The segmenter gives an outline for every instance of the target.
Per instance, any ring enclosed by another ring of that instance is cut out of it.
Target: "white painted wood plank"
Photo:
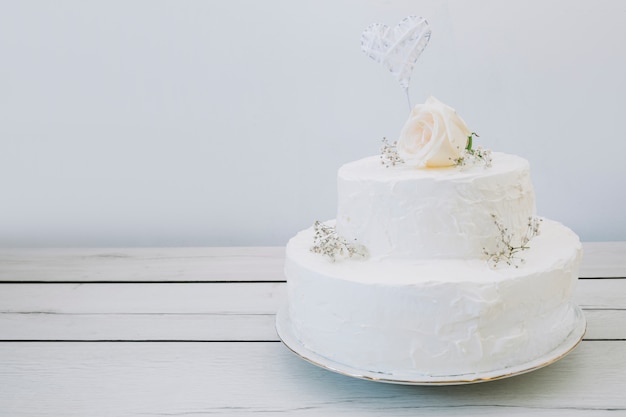
[[[150,340],[193,341],[279,341],[275,328],[275,314],[97,314],[17,314],[0,314],[0,340],[43,340],[138,341]],[[616,323],[615,316],[608,315],[608,322]]]
[[[574,302],[584,309],[626,309],[626,279],[583,279],[578,281],[574,294]]]
[[[626,277],[626,242],[583,242],[583,261],[581,265],[580,277]]]
[[[260,314],[275,313],[285,300],[286,290],[286,283],[186,283],[164,284],[0,284],[0,313],[78,313],[175,314],[196,314],[209,313],[232,314]]]
[[[227,247],[225,248],[122,248],[42,249],[14,249],[0,248],[0,281],[78,281],[82,282],[105,281],[270,281],[283,280],[284,247]],[[583,245],[585,253],[581,267],[581,277],[626,277],[626,242],[585,242]]]
[[[587,320],[587,331],[584,339],[601,339],[626,340],[626,310],[584,310],[584,314]]]
[[[275,314],[237,314],[233,315],[217,314],[34,314],[0,314],[0,340],[113,340],[136,341],[150,340],[193,341],[279,341],[275,329]],[[586,339],[599,339],[626,340],[626,310],[584,310],[588,323]]]
[[[165,313],[192,314],[210,313],[233,314],[260,314],[275,313],[286,300],[286,283],[247,283],[195,283],[147,284],[0,284],[0,313],[102,313],[153,314]],[[603,309],[626,309],[626,279],[607,279],[597,280],[579,280],[575,294],[575,301],[584,308]]]
[[[436,416],[533,415],[556,417],[592,415],[597,416],[614,416],[626,413],[624,390],[626,379],[626,342],[585,342],[564,359],[544,369],[505,380],[475,385],[444,387],[415,387],[383,384],[349,378],[320,369],[299,359],[279,343],[0,343],[0,411],[11,417],[81,416],[163,416],[186,415],[203,416],[218,415],[241,416],[255,413],[266,416],[287,415],[318,416],[338,415],[345,416],[399,416],[432,415]]]
[[[0,248],[0,281],[193,281],[268,281],[283,280],[284,247],[217,247],[195,248],[48,248],[40,249],[22,248],[14,249]]]

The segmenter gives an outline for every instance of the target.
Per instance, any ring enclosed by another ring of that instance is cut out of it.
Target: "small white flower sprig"
[[[472,132],[468,137],[467,144],[460,157],[453,159],[454,165],[463,168],[470,166],[483,165],[484,168],[490,168],[492,165],[492,160],[491,151],[478,146],[473,150],[473,136],[479,137],[478,133]]]
[[[343,259],[350,258],[365,259],[369,256],[367,248],[363,245],[351,243],[344,238],[338,235],[334,226],[330,226],[318,221],[314,222],[314,245],[310,250],[315,253],[321,254],[328,257],[332,262]]]
[[[402,164],[405,162],[399,155],[397,149],[397,140],[390,144],[385,136],[382,140],[382,145],[380,150],[381,154],[380,156],[382,164],[387,168],[398,165]]]
[[[478,133],[472,132],[468,137],[466,146],[463,150],[458,158],[452,159],[453,166],[463,169],[472,166],[482,165],[485,168],[490,168],[492,165],[492,159],[491,150],[485,149],[481,146],[473,147],[473,136],[479,137]],[[381,164],[387,168],[399,165],[406,163],[399,155],[397,148],[397,140],[390,144],[386,137],[383,137],[380,153]]]
[[[528,218],[528,227],[525,235],[521,237],[518,245],[513,243],[515,238],[499,217],[495,214],[490,214],[499,232],[495,252],[490,252],[483,248],[483,253],[487,256],[487,260],[491,268],[496,268],[500,262],[504,262],[508,265],[516,268],[525,263],[525,259],[518,257],[520,253],[530,248],[528,244],[532,238],[540,234],[540,227],[542,219],[535,217]]]

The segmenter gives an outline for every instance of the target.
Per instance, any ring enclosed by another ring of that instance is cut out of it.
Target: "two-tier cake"
[[[397,382],[468,381],[530,370],[556,360],[576,345],[584,332],[584,319],[572,300],[582,251],[578,237],[561,223],[535,216],[535,199],[528,162],[520,157],[471,147],[474,136],[451,108],[433,98],[415,107],[396,144],[384,146],[382,156],[373,156],[346,164],[339,169],[337,218],[298,233],[287,245],[285,269],[289,302],[280,319],[279,332],[291,339],[288,345],[309,360],[352,375]]]
[[[564,356],[579,343],[585,333],[585,318],[572,300],[582,253],[578,236],[560,223],[537,217],[528,161],[520,157],[491,151],[473,145],[478,135],[470,130],[454,109],[433,98],[412,108],[408,89],[412,68],[431,37],[429,24],[423,17],[409,16],[394,27],[376,23],[368,27],[361,36],[361,49],[366,55],[389,70],[406,93],[411,111],[397,141],[390,143],[384,138],[380,154],[343,165],[338,171],[338,205],[336,219],[315,225],[291,238],[286,247],[287,306],[277,315],[277,330],[284,343],[302,357],[321,366],[353,376],[389,382],[447,384],[485,381],[522,373],[544,366]]]

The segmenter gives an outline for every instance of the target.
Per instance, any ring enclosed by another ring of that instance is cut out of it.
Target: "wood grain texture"
[[[0,281],[71,281],[82,282],[105,281],[266,281],[283,280],[284,247],[207,247],[205,248],[74,248],[14,249],[0,248]]]
[[[143,314],[88,314],[6,313],[0,315],[0,340],[22,340],[37,341],[54,340],[115,341],[274,341],[279,341],[275,328],[275,314],[167,314],[163,313]],[[583,310],[587,321],[587,332],[584,340],[626,340],[626,310]]]
[[[166,314],[220,313],[225,314],[258,314],[275,313],[285,300],[286,283],[175,283],[171,284],[6,284],[0,285],[0,312],[84,313]]]
[[[0,281],[28,281],[51,282],[65,281],[82,282],[115,281],[278,281],[283,280],[284,247],[249,247],[209,248],[97,248],[67,249],[14,249],[0,248]],[[626,242],[587,242],[583,244],[585,254],[581,267],[580,277],[626,277]]]
[[[44,313],[18,314],[0,314],[0,340],[54,341],[59,340],[69,341],[73,340],[94,341],[172,341],[279,341],[275,328],[275,314],[167,314],[163,313],[143,314],[48,314]],[[605,316],[609,323],[626,323],[621,317],[609,314]],[[606,338],[612,333],[604,332],[602,337]]]
[[[349,416],[366,415],[405,416],[422,415],[451,416],[506,415],[578,416],[582,415],[617,416],[626,412],[626,397],[623,390],[623,376],[626,372],[625,342],[583,342],[575,351],[561,361],[535,372],[500,381],[466,386],[428,387],[389,385],[353,379],[329,372],[302,361],[278,343],[0,343],[0,381],[10,381],[0,392],[0,410],[11,410],[11,417],[36,416],[137,416],[288,415],[317,416],[340,415]]]
[[[626,242],[583,242],[583,260],[580,272],[580,276],[589,278],[602,277],[626,277]]]

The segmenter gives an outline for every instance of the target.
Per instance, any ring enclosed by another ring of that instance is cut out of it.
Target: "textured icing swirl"
[[[488,169],[477,167],[462,170],[456,167],[419,169],[407,166],[384,168],[376,155],[341,166],[338,175],[338,209],[336,222],[337,232],[347,239],[366,246],[373,258],[417,259],[480,258],[484,248],[492,251],[499,233],[490,214],[496,214],[513,234],[520,236],[526,232],[529,217],[535,215],[535,199],[528,162],[521,157],[493,152],[493,166]]]

